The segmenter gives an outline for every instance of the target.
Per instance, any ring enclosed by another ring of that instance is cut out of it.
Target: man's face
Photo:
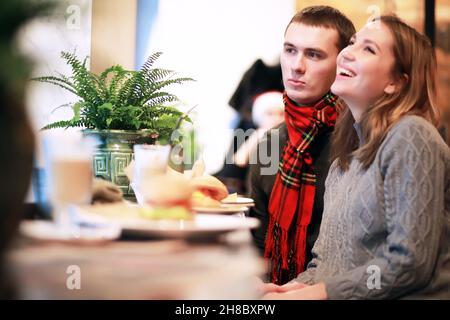
[[[299,104],[311,104],[316,102],[328,92],[335,79],[336,73],[336,59],[339,52],[337,46],[339,34],[335,29],[310,26],[299,23],[291,23],[286,32],[283,50],[280,59],[284,86],[287,94],[290,99]]]

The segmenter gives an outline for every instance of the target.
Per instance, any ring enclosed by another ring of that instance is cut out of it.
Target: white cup
[[[132,184],[136,194],[140,193],[141,189],[156,175],[166,174],[168,164],[170,151],[171,149],[169,145],[134,145],[134,156],[133,179]]]

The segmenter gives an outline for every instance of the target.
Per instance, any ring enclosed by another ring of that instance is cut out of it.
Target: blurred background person
[[[233,140],[228,152],[226,159],[233,159],[233,155],[240,149],[242,145],[250,136],[245,136],[245,141],[237,137],[238,133],[243,131],[252,130],[259,128],[258,124],[254,122],[253,113],[253,108],[255,100],[259,95],[269,91],[283,91],[284,87],[282,82],[281,67],[278,60],[276,64],[272,65],[258,58],[253,64],[244,74],[230,100],[229,105],[237,111],[239,116],[239,121],[234,130]],[[239,194],[247,194],[246,178],[248,173],[248,166],[231,163],[226,163],[229,161],[224,161],[223,167],[215,176],[219,178],[228,188],[231,193],[236,192]]]
[[[281,124],[284,120],[284,111],[283,94],[279,91],[270,91],[260,94],[255,98],[252,109],[252,120],[256,127],[254,131],[235,153],[233,158],[234,164],[240,167],[244,168],[248,167],[250,154],[254,152],[259,141],[267,131]]]
[[[251,161],[251,155],[255,153],[257,146],[259,142],[267,131],[281,124],[284,120],[284,105],[282,92],[278,91],[270,91],[260,94],[255,99],[252,108],[252,121],[255,125],[257,129],[248,129],[245,142],[241,144],[239,148],[234,155],[232,159],[232,164],[245,170],[245,174],[242,178],[242,181],[244,188],[241,192],[241,194],[249,195],[250,186],[249,171],[249,161]],[[242,137],[240,141],[244,139]]]

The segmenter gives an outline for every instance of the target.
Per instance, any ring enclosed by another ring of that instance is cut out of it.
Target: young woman
[[[436,61],[433,48],[425,37],[394,16],[383,16],[374,20],[353,36],[348,46],[337,57],[337,77],[331,90],[345,101],[348,107],[339,117],[334,134],[334,161],[327,176],[323,219],[319,236],[313,250],[314,257],[306,271],[284,286],[268,285],[264,287],[266,299],[374,299],[415,298],[450,298],[450,151],[436,129],[438,114],[435,102],[435,83]]]

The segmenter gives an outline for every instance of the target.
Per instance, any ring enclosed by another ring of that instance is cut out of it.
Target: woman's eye
[[[364,50],[370,52],[371,54],[375,54],[375,50],[370,47],[368,47],[368,46],[364,48]]]
[[[348,46],[354,45],[355,41],[354,40],[350,40],[348,44]]]

